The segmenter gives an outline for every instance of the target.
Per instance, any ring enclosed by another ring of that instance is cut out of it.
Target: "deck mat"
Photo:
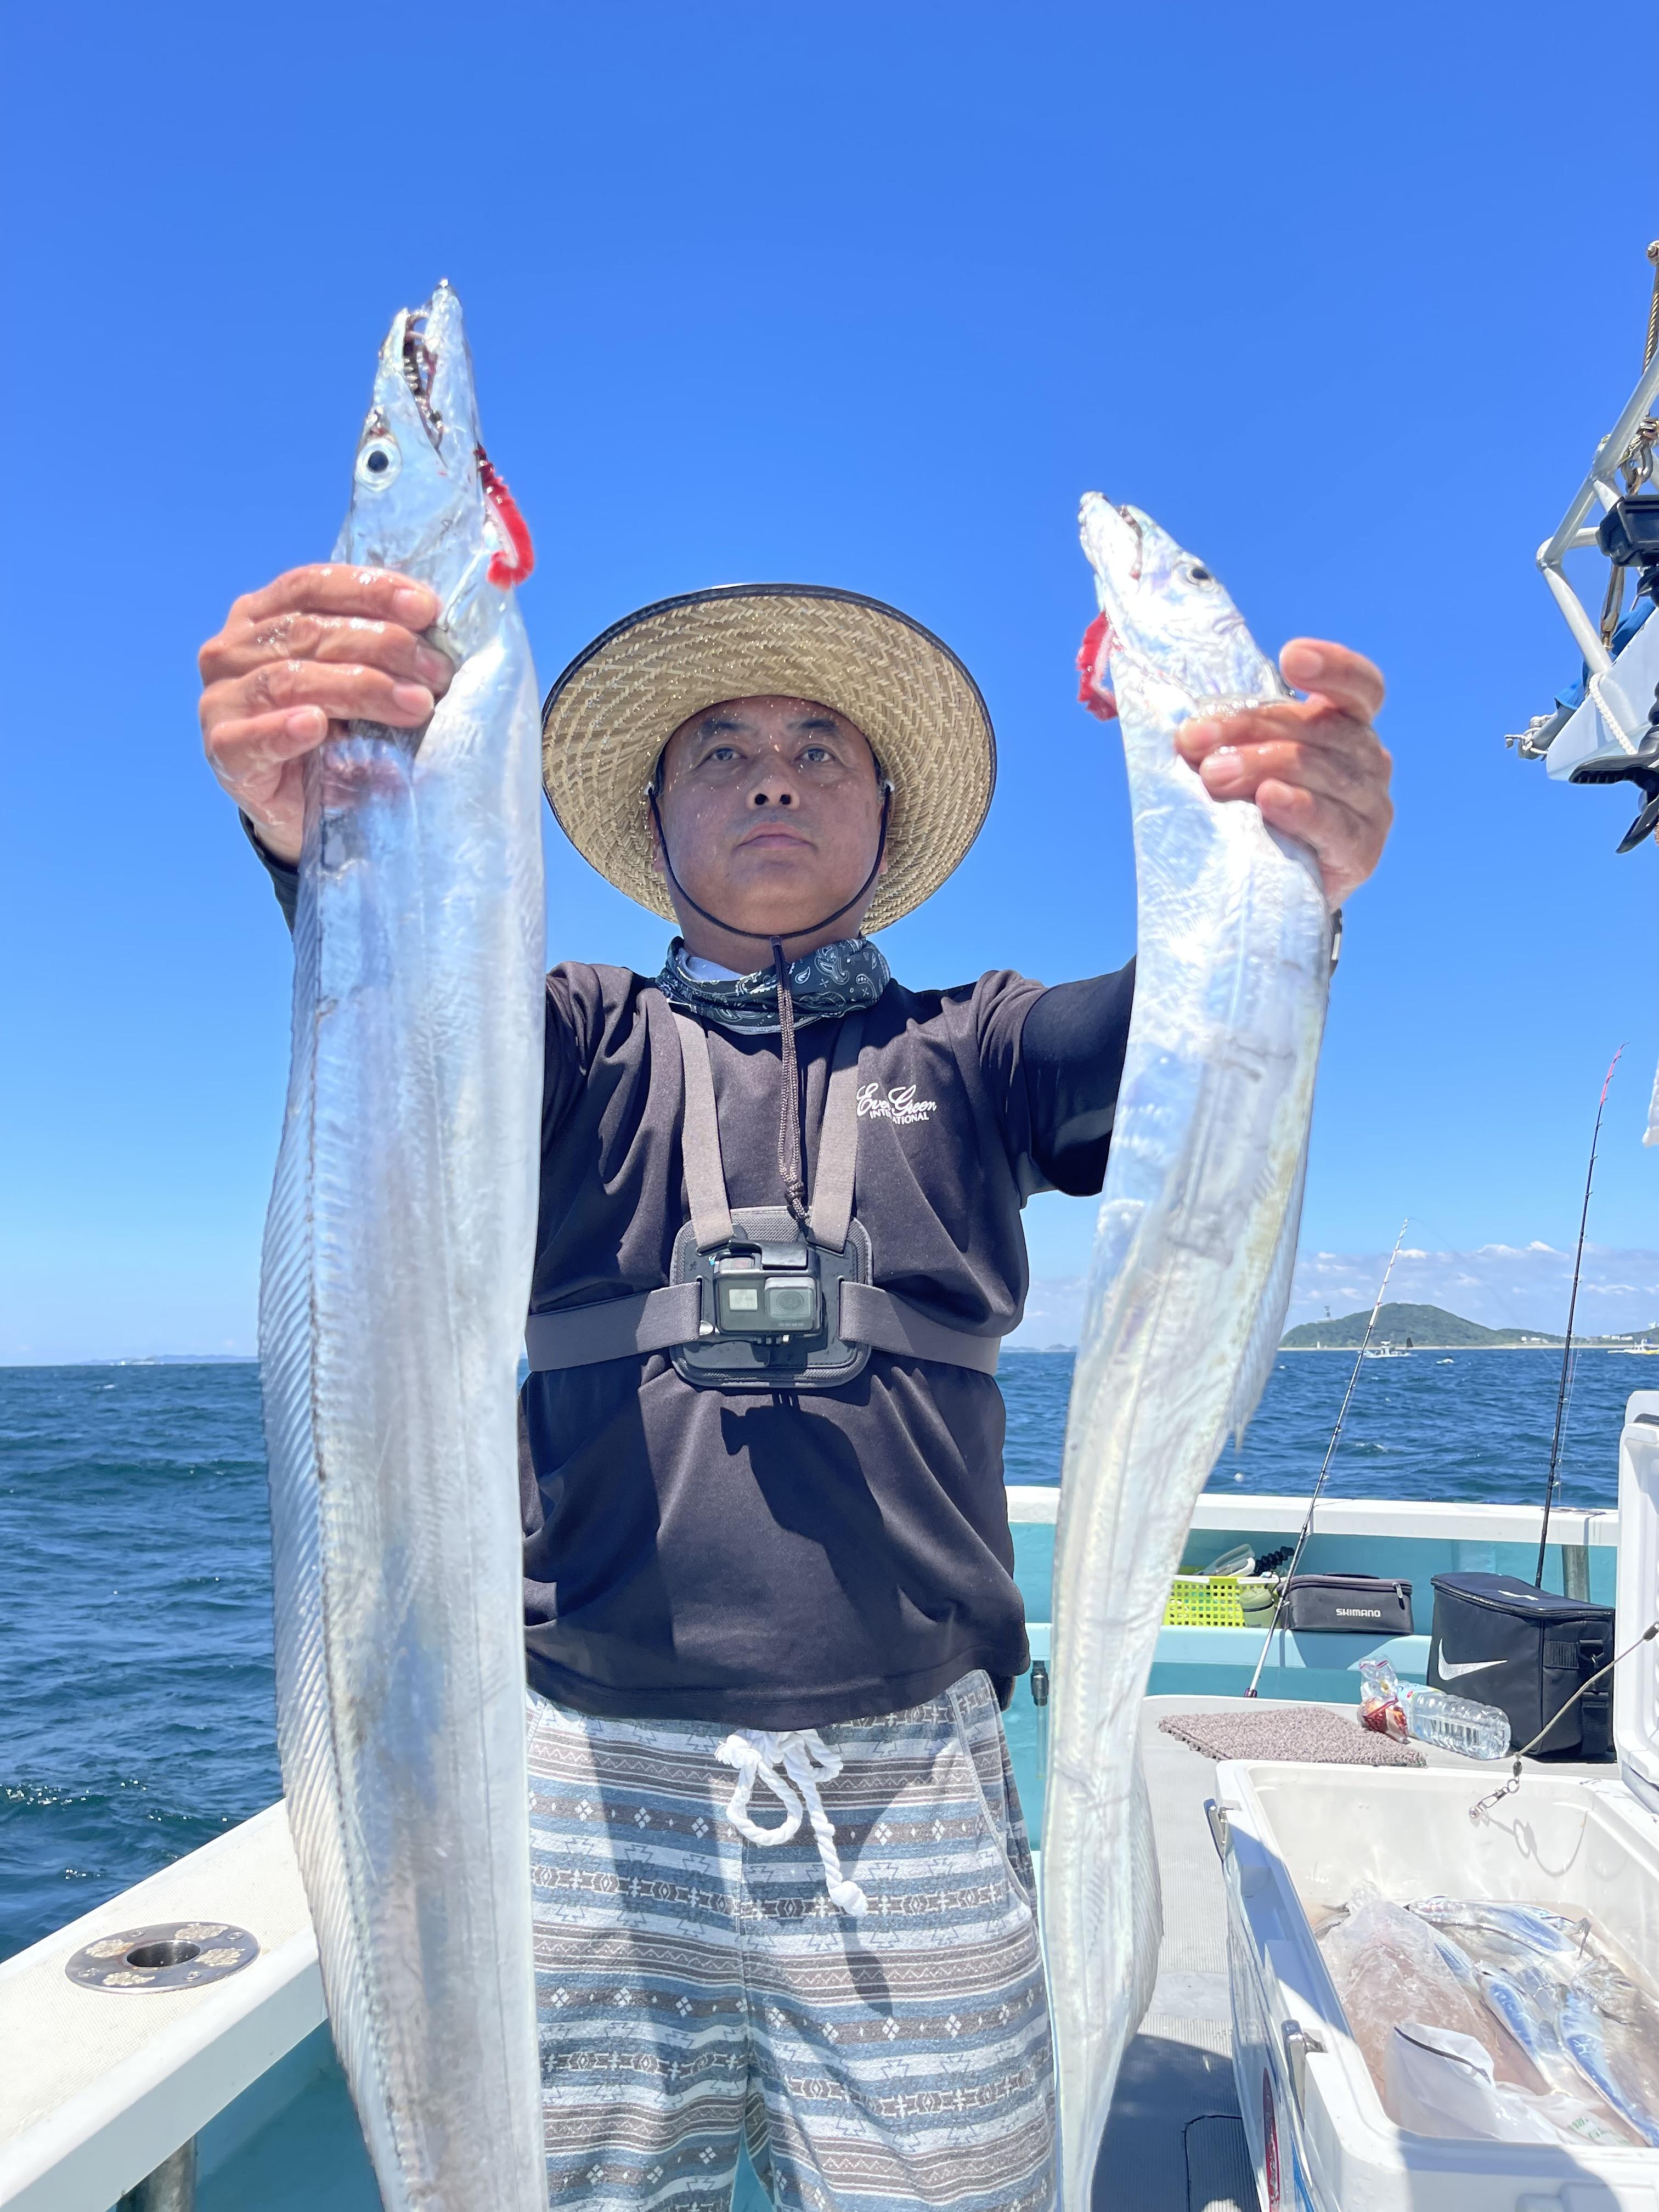
[[[1190,2120],[1185,2130],[1188,2212],[1257,2212],[1258,2193],[1243,2121],[1232,2116],[1210,2115]]]
[[[1355,1720],[1319,1706],[1288,1705],[1273,1701],[1237,1710],[1170,1714],[1160,1719],[1160,1729],[1212,1760],[1274,1760],[1421,1768],[1427,1763],[1422,1752],[1361,1728]]]

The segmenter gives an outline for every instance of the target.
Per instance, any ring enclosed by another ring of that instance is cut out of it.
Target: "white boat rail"
[[[0,1964],[0,2203],[9,2212],[103,2212],[161,2170],[214,2118],[325,2019],[315,1941],[289,1833],[285,1807],[280,1802]],[[88,1988],[70,1981],[64,1967],[80,1948],[148,1924],[198,1921],[223,1922],[250,1930],[259,1941],[258,1956],[241,1972],[198,1989]],[[168,2198],[160,2188],[149,2191],[157,2212]]]
[[[1328,1493],[1318,1507],[1317,1528],[1321,1534],[1537,1546],[1542,1524],[1541,1508],[1525,1504],[1487,1504],[1330,1498]],[[1201,1495],[1191,1522],[1193,1529],[1294,1533],[1301,1528],[1309,1507],[1306,1496],[1210,1492]],[[1618,1546],[1619,1515],[1613,1509],[1572,1509],[1555,1506],[1550,1516],[1551,1542],[1571,1549]],[[1007,1492],[1010,1520],[1014,1525],[1055,1522],[1060,1494],[1058,1486],[1010,1486]]]

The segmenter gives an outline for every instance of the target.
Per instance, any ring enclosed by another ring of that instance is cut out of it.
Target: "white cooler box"
[[[1391,2122],[1347,2027],[1307,1915],[1346,1904],[1362,1879],[1400,1903],[1433,1893],[1542,1903],[1589,1914],[1659,1994],[1659,1639],[1623,1661],[1613,1680],[1618,1767],[1595,1779],[1529,1767],[1518,1790],[1474,1826],[1470,1807],[1510,1776],[1509,1761],[1418,1771],[1282,1763],[1221,1764],[1212,1820],[1226,1875],[1235,2075],[1264,2212],[1659,2212],[1659,2151],[1460,2142],[1409,2134]],[[1659,1615],[1659,1390],[1631,1396],[1620,1444],[1617,1650]]]

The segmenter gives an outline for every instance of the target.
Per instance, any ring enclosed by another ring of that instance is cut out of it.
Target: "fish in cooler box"
[[[1565,2049],[1577,2069],[1595,2087],[1635,2136],[1650,2147],[1659,2146],[1659,2075],[1655,2069],[1656,2045],[1650,2023],[1624,2023],[1609,2015],[1586,1989],[1569,1990],[1560,2012],[1559,2030]]]
[[[1224,1868],[1237,2086],[1264,2212],[1307,2205],[1316,2212],[1659,2212],[1659,1644],[1639,1641],[1659,1612],[1659,1391],[1633,1394],[1620,1442],[1618,1649],[1632,1653],[1615,1677],[1613,1729],[1620,1768],[1528,1766],[1516,1791],[1494,1797],[1475,1763],[1389,1772],[1249,1761],[1218,1764],[1211,1824]],[[1365,1910],[1395,1940],[1397,1967],[1415,1960],[1423,1972],[1413,2001],[1431,2020],[1382,2022],[1358,1952]],[[1400,1922],[1415,1922],[1425,1941],[1400,1935]]]
[[[1329,2212],[1575,2212],[1565,2184],[1600,2185],[1596,2212],[1653,2212],[1659,2201],[1659,1825],[1618,1803],[1619,1787],[1553,1774],[1531,1778],[1483,1830],[1470,1821],[1480,1770],[1339,1776],[1325,1767],[1220,1765],[1237,2089],[1264,2208],[1304,2203]],[[1413,2040],[1402,2069],[1397,2028]]]
[[[1477,1970],[1458,1948],[1367,1884],[1359,1886],[1349,1914],[1333,1922],[1320,1938],[1322,1952],[1358,2045],[1380,2093],[1383,2091],[1389,2041],[1396,2022],[1407,2020],[1473,2038],[1486,2045],[1499,2079],[1534,2092],[1545,2087],[1541,2072],[1507,2021],[1498,2027],[1484,2002]]]

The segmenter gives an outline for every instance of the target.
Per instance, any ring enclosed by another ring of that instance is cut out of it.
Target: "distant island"
[[[1381,1307],[1372,1338],[1373,1344],[1436,1350],[1561,1347],[1565,1340],[1562,1335],[1516,1329],[1493,1329],[1471,1322],[1434,1305],[1391,1302]],[[1283,1338],[1281,1350],[1358,1349],[1364,1341],[1370,1314],[1365,1310],[1337,1318],[1299,1325]],[[1613,1348],[1659,1343],[1659,1324],[1649,1329],[1611,1336],[1575,1336],[1575,1342],[1591,1347]]]
[[[135,1355],[109,1360],[84,1363],[89,1364],[112,1364],[121,1366],[194,1365],[224,1364],[251,1364],[258,1358],[256,1354],[203,1353]]]

